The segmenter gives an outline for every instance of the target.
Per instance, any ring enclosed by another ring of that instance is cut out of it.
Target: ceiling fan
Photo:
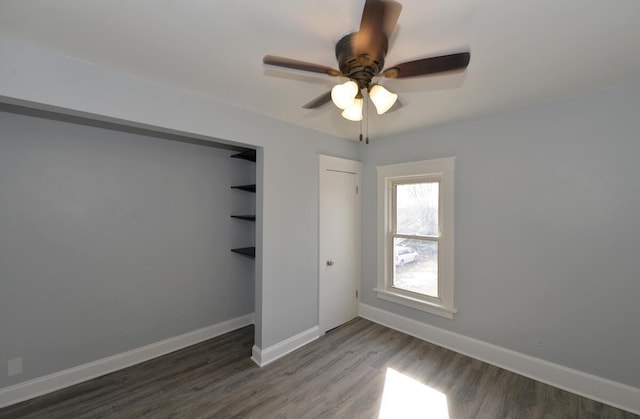
[[[379,115],[387,112],[396,102],[397,96],[373,81],[374,77],[395,78],[399,79],[423,76],[465,69],[470,62],[470,52],[463,52],[420,59],[403,63],[384,69],[385,57],[388,51],[389,39],[395,27],[402,8],[400,3],[390,0],[366,0],[360,24],[359,30],[345,34],[336,44],[335,49],[339,70],[326,66],[277,56],[267,55],[262,59],[264,64],[329,75],[347,77],[349,81],[337,85],[331,90],[305,104],[302,108],[311,109],[318,108],[332,100],[336,106],[343,110],[342,117],[354,121],[362,120],[363,99],[362,92],[366,90]]]

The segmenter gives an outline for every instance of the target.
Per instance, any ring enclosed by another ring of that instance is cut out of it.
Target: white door
[[[320,200],[319,223],[319,312],[320,328],[323,333],[347,322],[357,316],[358,300],[358,291],[360,283],[361,255],[360,224],[360,181],[361,163],[354,161],[327,156],[320,156]]]

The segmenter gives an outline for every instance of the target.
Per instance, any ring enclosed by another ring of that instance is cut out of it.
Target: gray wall
[[[379,140],[365,149],[363,218],[363,303],[530,355],[640,388],[640,303],[640,223],[638,219],[640,204],[640,121],[640,85],[636,84],[559,101]],[[372,290],[376,283],[376,166],[456,155],[455,192],[455,300],[459,313],[453,321],[378,300]]]
[[[0,102],[15,104],[74,115],[82,115],[104,121],[119,122],[134,126],[150,126],[163,131],[186,133],[191,136],[215,138],[220,141],[248,144],[258,147],[256,209],[255,312],[255,344],[262,350],[318,325],[318,235],[318,153],[353,159],[359,156],[360,144],[302,128],[217,102],[213,99],[88,63],[0,36]],[[357,134],[357,124],[354,124],[354,139]]]
[[[253,240],[252,232],[229,218],[233,207],[252,206],[251,199],[228,188],[232,182],[255,180],[255,164],[247,165],[229,157],[229,151],[27,116],[0,112],[0,364],[4,369],[8,359],[23,357],[24,373],[13,378],[0,373],[0,388],[152,343],[253,312],[254,290],[253,262],[229,252],[235,241]]]

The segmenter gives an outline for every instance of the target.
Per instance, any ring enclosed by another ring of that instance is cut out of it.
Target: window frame
[[[377,286],[374,290],[377,294],[378,298],[451,319],[458,312],[454,305],[454,243],[453,218],[454,178],[455,156],[407,163],[381,166],[377,166],[378,182],[378,275]],[[438,298],[393,287],[394,257],[393,246],[395,219],[394,185],[405,183],[439,181],[438,250]]]

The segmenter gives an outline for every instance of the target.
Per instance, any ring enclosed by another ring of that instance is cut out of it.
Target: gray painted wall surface
[[[255,169],[229,158],[229,151],[26,116],[0,112],[0,367],[0,387],[6,386],[116,354],[253,312],[254,290],[253,262],[229,252],[235,241],[253,240],[251,231],[242,231],[229,217],[233,206],[250,206],[252,202],[229,188],[231,182],[255,179]],[[24,374],[14,377],[6,377],[7,359],[23,357]]]
[[[135,77],[18,42],[0,36],[0,101],[73,114],[87,115],[100,120],[125,122],[134,126],[143,125],[260,147],[256,171],[258,190],[256,197],[256,235],[255,342],[258,347],[264,349],[316,326],[318,322],[318,235],[318,153],[358,160],[361,145],[278,121],[159,83]],[[357,134],[357,125],[353,125],[354,138]]]
[[[640,121],[640,85],[636,84],[518,110],[375,141],[364,150],[363,235],[363,303],[523,353],[640,388],[640,303],[640,223],[638,219],[640,204]],[[376,166],[456,155],[455,192],[455,300],[459,313],[453,321],[378,300],[373,290],[376,283]]]

